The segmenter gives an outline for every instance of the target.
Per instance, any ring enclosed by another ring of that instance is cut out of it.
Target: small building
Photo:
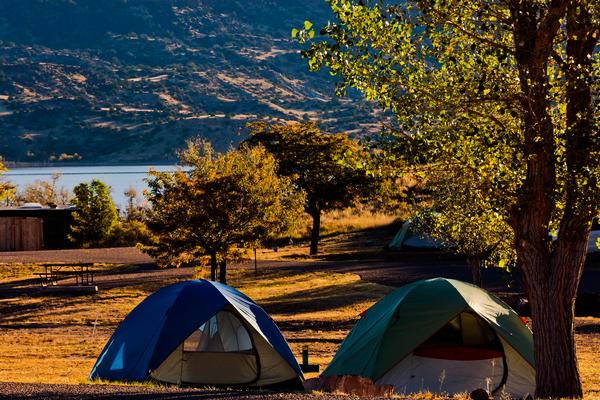
[[[44,207],[37,203],[28,203],[21,207],[5,208],[0,208],[0,251],[17,251],[70,248],[74,246],[68,238],[70,227],[74,221],[72,214],[75,209],[74,207]]]

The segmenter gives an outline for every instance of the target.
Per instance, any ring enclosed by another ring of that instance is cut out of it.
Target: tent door
[[[245,325],[232,311],[222,310],[191,333],[186,340],[171,353],[151,375],[155,379],[166,382],[214,385],[235,385],[252,383],[258,379],[260,368],[259,360],[252,336]]]
[[[453,394],[471,391],[478,388],[482,388],[491,391],[495,389],[502,381],[504,373],[504,363],[502,357],[484,360],[448,360],[417,356],[413,353],[408,356],[395,366],[376,382],[376,383],[393,385],[397,393],[406,394],[422,392],[445,393]]]
[[[218,385],[229,385],[246,384],[252,382],[257,378],[257,366],[255,354],[218,353],[200,352],[196,353],[184,352],[183,356],[181,381],[185,383],[213,384]]]
[[[507,372],[503,347],[498,337],[491,327],[480,317],[468,309],[459,314],[376,381],[377,383],[393,385],[398,393],[414,393],[423,391],[457,393],[483,388],[491,392],[502,386],[506,381]]]

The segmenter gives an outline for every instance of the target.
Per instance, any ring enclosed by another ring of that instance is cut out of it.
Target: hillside
[[[208,139],[220,150],[239,140],[238,132],[247,120],[270,117],[285,120],[319,119],[323,129],[360,132],[377,129],[378,111],[362,101],[333,97],[334,81],[327,73],[310,74],[290,36],[290,30],[308,19],[319,25],[327,20],[331,12],[322,0],[299,2],[288,0],[226,1],[212,0],[0,0],[0,154],[7,160],[26,162],[48,162],[62,160],[89,162],[125,162],[170,161],[187,137],[199,135]]]

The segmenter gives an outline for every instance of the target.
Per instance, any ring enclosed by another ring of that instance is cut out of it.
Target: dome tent
[[[242,385],[263,386],[286,383],[296,388],[303,378],[302,372],[287,343],[273,321],[264,310],[242,293],[226,285],[205,280],[193,280],[178,283],[162,288],[145,299],[122,321],[102,351],[89,375],[90,379],[100,379],[130,381],[144,380],[150,377],[163,382],[215,385]]]
[[[514,397],[521,397],[535,391],[535,374],[532,333],[522,322],[514,311],[495,296],[476,286],[452,279],[437,278],[415,282],[397,289],[372,306],[356,324],[343,342],[329,366],[323,371],[323,376],[356,375],[369,378],[378,384],[392,385],[397,393],[404,394],[426,391],[453,393],[467,392],[480,388],[499,393],[504,391]]]
[[[389,250],[400,250],[404,249],[421,250],[443,250],[449,245],[422,232],[415,231],[412,226],[412,218],[403,223],[400,229],[392,239],[385,247]]]

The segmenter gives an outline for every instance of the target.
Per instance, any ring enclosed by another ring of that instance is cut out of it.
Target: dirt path
[[[259,261],[259,268],[284,268],[319,271],[327,271],[358,274],[364,280],[371,282],[397,287],[422,279],[427,279],[437,277],[444,277],[471,282],[471,275],[466,263],[462,258],[450,255],[419,252],[395,253],[384,258],[330,261]],[[483,287],[488,290],[499,292],[511,292],[522,291],[521,281],[518,272],[511,273],[498,269],[482,269]],[[583,274],[580,286],[580,293],[600,293],[600,269],[592,268],[586,268]],[[244,263],[236,267],[253,268],[253,263]]]

